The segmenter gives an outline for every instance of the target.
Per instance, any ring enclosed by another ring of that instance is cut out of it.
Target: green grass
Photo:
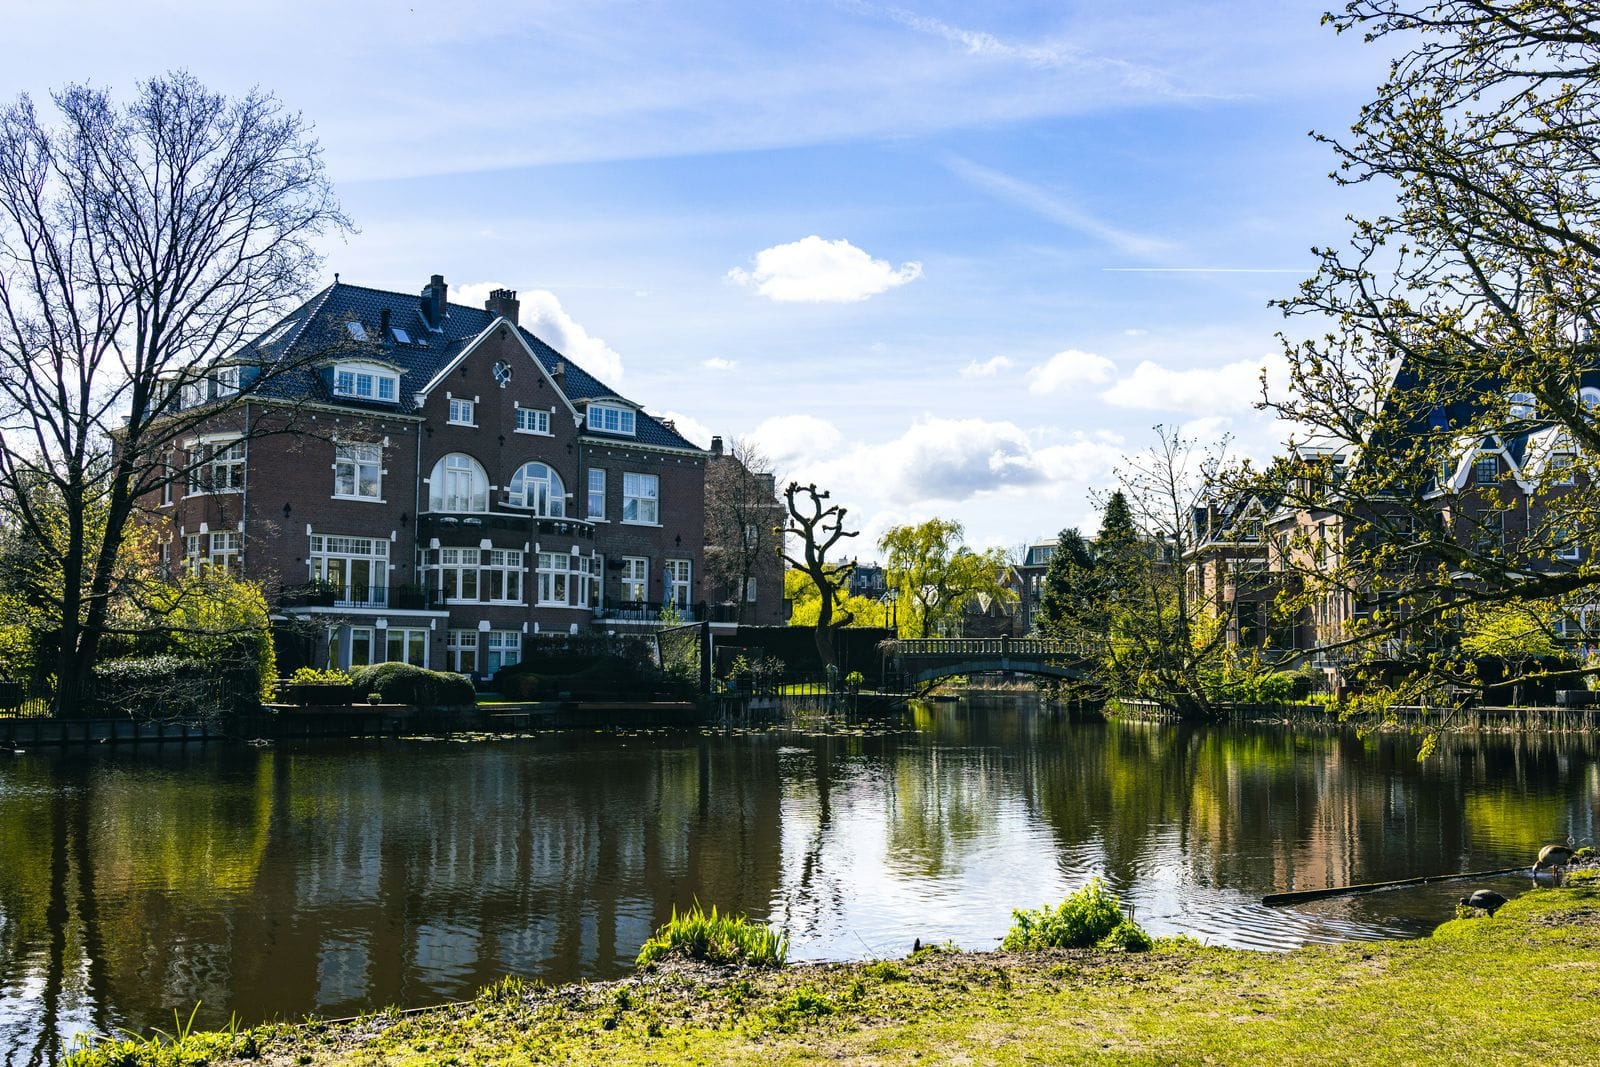
[[[636,960],[636,966],[643,967],[665,959],[677,958],[719,964],[735,964],[762,967],[780,967],[785,962],[788,944],[786,935],[741,916],[719,914],[716,905],[707,913],[697,904],[681,916],[674,909],[671,919],[643,944]]]
[[[181,1045],[111,1041],[68,1062],[68,1067],[164,1067],[168,1064],[324,1064],[338,1067],[564,1063],[627,1067],[634,1064],[747,1064],[769,1067],[830,1062],[863,1064],[1194,1063],[1327,1065],[1357,1063],[1564,1064],[1590,1061],[1600,994],[1600,889],[1536,890],[1512,901],[1493,918],[1450,920],[1430,938],[1406,942],[1352,943],[1270,953],[1204,947],[1189,939],[1161,939],[1150,952],[1131,954],[1086,950],[983,953],[925,953],[897,962],[728,971],[723,977],[666,967],[620,982],[549,988],[504,984],[489,995],[430,1012],[377,1014],[348,1025],[262,1026],[243,1035],[188,1035]]]

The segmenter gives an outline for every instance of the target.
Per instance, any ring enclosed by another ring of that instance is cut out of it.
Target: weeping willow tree
[[[1587,4],[1482,0],[1357,0],[1324,21],[1401,52],[1347,136],[1319,136],[1336,154],[1335,182],[1393,192],[1393,210],[1355,221],[1347,243],[1315,250],[1320,267],[1281,308],[1297,324],[1284,334],[1290,387],[1265,399],[1268,408],[1301,427],[1287,457],[1267,472],[1258,487],[1284,502],[1272,529],[1273,565],[1287,576],[1280,609],[1312,631],[1319,655],[1384,703],[1428,699],[1481,686],[1474,653],[1460,641],[1465,623],[1495,606],[1547,602],[1554,631],[1582,634],[1600,582],[1600,428],[1594,404],[1600,401],[1600,9]],[[1551,660],[1523,656],[1526,671],[1548,672]]]

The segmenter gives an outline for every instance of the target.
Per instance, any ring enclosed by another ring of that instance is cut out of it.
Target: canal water
[[[500,741],[418,740],[311,746],[126,749],[0,756],[0,1061],[48,1063],[75,1033],[172,1027],[173,1009],[206,1025],[427,1004],[464,996],[507,973],[557,981],[625,975],[642,940],[677,907],[717,904],[785,927],[796,960],[901,956],[919,939],[992,949],[1008,927],[1012,908],[1051,904],[1097,875],[1106,879],[1149,931],[1271,951],[1319,941],[1419,936],[1452,914],[1462,883],[1343,898],[1287,910],[1261,906],[1262,893],[1528,863],[1547,840],[1593,841],[1600,816],[1600,748],[1593,737],[1450,737],[1420,766],[1414,738],[1264,727],[1206,728],[1074,721],[1025,697],[977,697],[915,710],[898,729],[721,734],[569,732]],[[1526,878],[1492,883],[1516,893]]]

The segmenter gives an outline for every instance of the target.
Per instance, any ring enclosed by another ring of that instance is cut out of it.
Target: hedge
[[[379,693],[385,702],[426,707],[470,706],[476,703],[476,692],[470,679],[463,675],[429,670],[402,662],[389,662],[356,668],[350,671],[357,694]]]

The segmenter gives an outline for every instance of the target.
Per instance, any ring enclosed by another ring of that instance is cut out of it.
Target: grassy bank
[[[1535,890],[1509,904],[1494,917],[1454,920],[1425,940],[1314,947],[1278,954],[1201,947],[1189,941],[1161,941],[1152,953],[1128,954],[1087,951],[980,954],[923,953],[902,961],[741,972],[700,967],[652,971],[622,982],[547,988],[508,981],[472,1002],[424,1012],[382,1013],[344,1024],[261,1027],[233,1034],[191,1035],[180,1043],[109,1042],[72,1059],[69,1067],[223,1063],[371,1065],[742,1063],[774,1065],[826,1061],[857,1063],[1217,1062],[1236,1063],[1573,1063],[1591,1059],[1600,1022],[1600,889]]]

